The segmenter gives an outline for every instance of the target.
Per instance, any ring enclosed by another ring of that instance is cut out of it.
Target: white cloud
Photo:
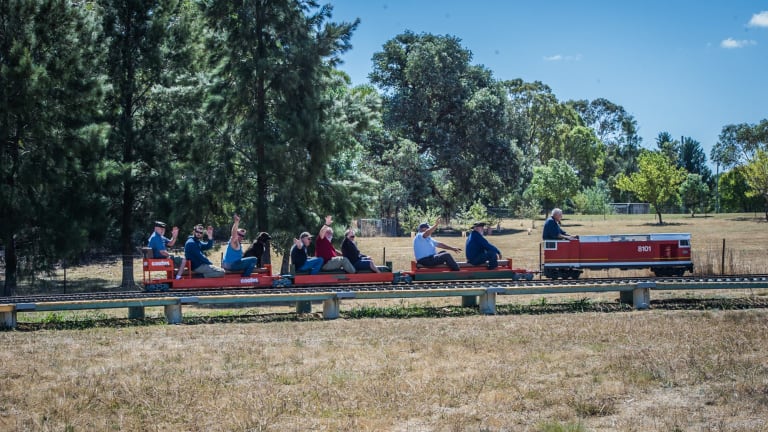
[[[731,49],[742,48],[751,45],[755,45],[758,43],[753,40],[736,40],[730,37],[720,42],[720,45],[722,48]]]
[[[573,55],[565,55],[557,54],[555,55],[542,57],[546,61],[580,61],[582,57],[581,54]]]
[[[762,11],[753,15],[748,24],[751,27],[768,27],[768,11]]]

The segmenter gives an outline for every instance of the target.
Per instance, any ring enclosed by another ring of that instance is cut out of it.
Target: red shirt
[[[333,258],[337,256],[335,249],[331,243],[327,238],[317,238],[316,243],[315,252],[315,256],[323,258],[324,264]]]

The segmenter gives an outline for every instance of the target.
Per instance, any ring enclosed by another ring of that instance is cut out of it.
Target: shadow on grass
[[[649,223],[635,224],[628,224],[625,226],[634,226],[655,227],[678,226],[683,226],[690,225],[690,223],[684,222],[665,222],[661,225],[655,222],[647,222]]]
[[[25,332],[45,330],[82,330],[98,328],[117,328],[167,325],[164,317],[158,317],[139,319],[92,317],[86,316],[68,320],[62,313],[53,313],[38,322],[19,322],[15,331]],[[431,318],[439,319],[455,317],[478,316],[482,315],[477,307],[447,306],[406,306],[374,307],[366,306],[340,312],[340,319],[359,319],[383,318],[394,319]],[[587,298],[558,303],[549,303],[545,297],[540,300],[527,304],[508,304],[498,305],[496,315],[502,316],[513,315],[538,315],[592,312],[597,313],[611,313],[630,312],[634,310],[632,306],[616,302],[594,302]],[[761,295],[737,298],[687,298],[656,300],[651,300],[651,310],[736,310],[768,308],[768,298]],[[323,321],[322,312],[303,314],[293,313],[259,314],[204,315],[184,316],[183,325],[229,324]]]

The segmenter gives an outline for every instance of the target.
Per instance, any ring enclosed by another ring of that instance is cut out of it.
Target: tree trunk
[[[18,259],[15,244],[15,240],[12,233],[3,240],[6,245],[5,252],[5,281],[3,289],[3,296],[13,296],[17,285]]]
[[[657,211],[657,213],[659,221],[659,225],[663,225],[662,215],[660,211]]]
[[[132,208],[134,203],[132,190],[132,184],[129,180],[125,180],[123,198],[123,208],[121,224],[121,238],[122,260],[122,276],[121,287],[124,289],[135,289],[135,283],[133,271],[133,246],[131,241],[132,233]]]

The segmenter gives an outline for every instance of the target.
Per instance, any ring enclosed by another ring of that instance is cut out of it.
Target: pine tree
[[[97,33],[91,10],[64,0],[9,0],[0,3],[0,107],[0,235],[5,250],[6,268],[4,295],[11,295],[16,288],[19,274],[47,268],[58,259],[76,255],[87,247],[89,238],[103,226],[93,173],[99,156],[102,131],[95,121],[102,89],[96,75],[93,35]]]

